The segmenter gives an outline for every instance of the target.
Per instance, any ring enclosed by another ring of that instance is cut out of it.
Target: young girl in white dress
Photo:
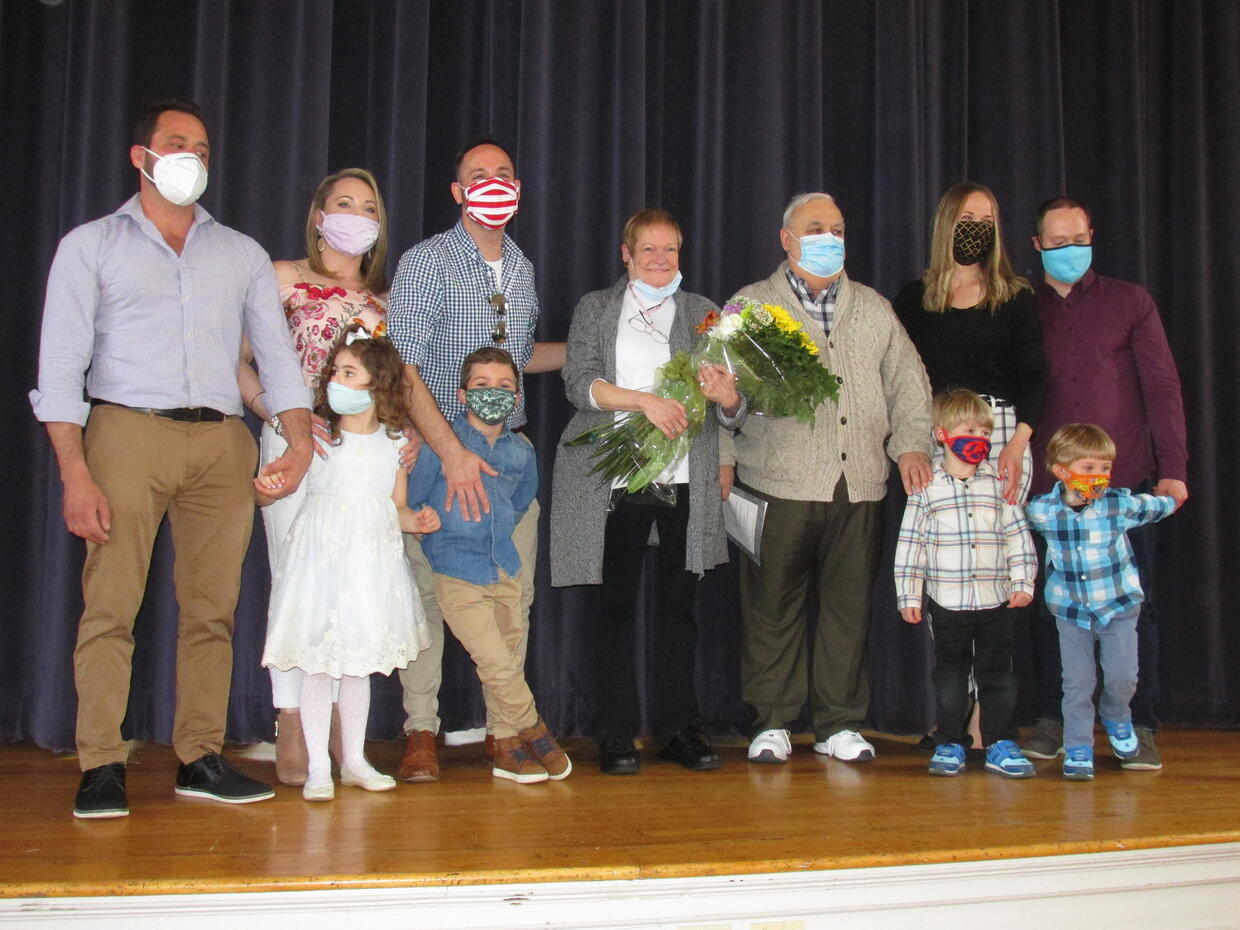
[[[377,332],[374,339],[357,322],[345,329],[325,363],[316,388],[315,412],[327,421],[333,438],[326,459],[315,459],[305,479],[308,493],[286,536],[272,584],[263,666],[303,670],[300,709],[310,763],[302,797],[313,802],[334,798],[329,748],[333,682],[338,680],[342,749],[340,783],[379,792],[395,788],[394,779],[373,769],[363,754],[370,699],[370,675],[405,667],[429,642],[425,619],[402,545],[401,532],[424,534],[439,529],[439,517],[430,506],[413,512],[406,503],[407,473],[399,464],[398,450],[406,441],[400,432],[407,420],[401,383],[403,364],[394,346]],[[283,485],[283,474],[256,477],[259,504],[270,503],[269,492]]]

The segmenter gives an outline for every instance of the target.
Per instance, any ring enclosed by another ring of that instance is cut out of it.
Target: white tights
[[[338,707],[340,718],[342,757],[340,766],[359,776],[377,774],[365,759],[364,746],[371,694],[369,677],[347,676],[336,679],[324,674],[303,675],[300,702],[301,718],[309,760],[307,783],[313,785],[331,783],[331,764],[329,744],[334,684],[339,683]]]

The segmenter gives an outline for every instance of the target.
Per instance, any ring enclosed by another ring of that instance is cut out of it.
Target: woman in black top
[[[1029,282],[1014,274],[1003,248],[997,203],[991,191],[981,184],[965,181],[952,186],[940,200],[932,235],[930,263],[921,280],[908,283],[894,300],[895,311],[921,355],[934,392],[961,386],[982,395],[991,405],[994,415],[991,462],[1004,484],[1004,494],[1011,503],[1023,502],[1028,494],[1031,464],[1028,444],[1041,411],[1044,376],[1044,361],[1040,324]]]

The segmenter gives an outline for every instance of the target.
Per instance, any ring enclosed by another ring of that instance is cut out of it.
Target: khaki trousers
[[[761,566],[744,555],[740,573],[742,616],[742,684],[744,701],[755,710],[754,734],[767,729],[786,729],[798,717],[808,694],[815,736],[820,741],[844,729],[860,729],[869,706],[868,643],[871,591],[877,566],[882,502],[850,502],[842,477],[830,503],[786,500],[763,495],[768,504],[761,545]],[[818,601],[818,623],[808,675],[807,605],[811,595]]]
[[[179,608],[173,745],[181,762],[190,762],[222,747],[231,679],[233,626],[242,565],[254,521],[253,476],[257,458],[255,441],[239,417],[216,423],[185,423],[104,404],[92,410],[84,438],[86,458],[92,477],[107,498],[112,516],[109,542],[88,545],[83,574],[84,609],[73,659],[78,700],[76,741],[82,770],[127,759],[120,730],[128,705],[135,619],[144,596],[155,536],[164,515],[168,515],[175,551],[174,580]]]
[[[411,534],[404,534],[405,548],[422,602],[431,639],[430,646],[405,668],[399,670],[406,716],[404,731],[425,730],[438,734],[441,722],[438,712],[438,696],[442,679],[442,660],[444,645],[443,615],[436,597],[435,576],[416,537]],[[523,517],[514,529],[512,539],[522,564],[516,579],[521,586],[521,606],[516,623],[508,630],[509,646],[516,652],[523,670],[528,646],[529,613],[535,594],[535,578],[540,507],[535,498]],[[487,728],[493,732],[495,722],[488,703]]]
[[[501,574],[500,581],[489,585],[479,585],[441,574],[434,574],[435,591],[445,622],[475,662],[486,702],[489,732],[497,739],[512,737],[537,722],[538,717],[533,698],[524,675],[524,652],[515,647],[527,640],[523,633],[528,628],[521,581]]]

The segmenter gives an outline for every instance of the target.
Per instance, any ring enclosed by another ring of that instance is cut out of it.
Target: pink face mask
[[[351,213],[335,213],[327,214],[320,210],[320,221],[316,227],[325,242],[335,250],[345,255],[354,256],[363,254],[370,250],[377,240],[380,230],[380,224],[374,219]]]
[[[498,176],[480,180],[462,189],[466,215],[482,226],[491,229],[502,229],[518,211],[519,187],[512,181]]]

